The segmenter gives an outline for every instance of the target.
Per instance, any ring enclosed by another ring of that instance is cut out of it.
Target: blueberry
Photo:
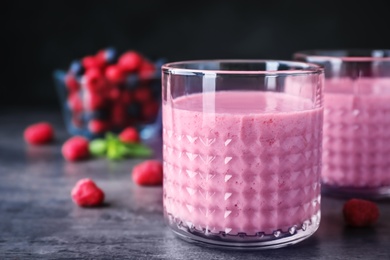
[[[156,78],[161,78],[161,69],[163,64],[167,63],[167,59],[163,58],[161,58],[157,60],[154,64],[156,68]]]
[[[152,80],[151,80],[149,84],[149,86],[152,92],[152,96],[155,98],[160,98],[161,96],[161,80],[156,78]]]
[[[118,59],[117,55],[117,51],[113,48],[111,47],[106,49],[105,50],[105,58],[107,62],[111,64],[116,63],[117,57]]]
[[[140,104],[137,102],[133,102],[132,104],[128,106],[127,111],[130,117],[137,118],[139,118],[141,115],[142,109],[141,104]]]
[[[80,61],[78,61],[76,60],[72,62],[69,69],[74,75],[79,76],[83,75],[85,71]]]
[[[96,119],[104,120],[108,118],[108,111],[104,110],[99,110],[97,111],[86,111],[84,112],[82,117],[85,123],[91,120]]]
[[[162,65],[166,63],[167,61],[167,59],[163,58],[159,58],[161,59],[158,59],[155,63],[156,68],[161,69]]]
[[[138,85],[139,81],[138,76],[135,74],[131,74],[126,77],[126,87],[131,90],[136,89]]]

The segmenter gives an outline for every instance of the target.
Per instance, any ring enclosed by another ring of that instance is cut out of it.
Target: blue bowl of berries
[[[137,51],[131,50],[119,54],[114,48],[100,49],[96,54],[87,56],[72,62],[67,70],[55,70],[54,78],[67,130],[72,135],[80,135],[92,139],[104,136],[108,132],[118,133],[128,126],[136,127],[139,131],[141,139],[149,139],[161,134],[161,67],[165,60],[161,59],[154,61]]]

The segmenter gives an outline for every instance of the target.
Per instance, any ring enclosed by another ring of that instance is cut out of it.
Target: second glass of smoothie
[[[163,136],[164,189],[163,201],[165,218],[169,227],[178,235],[186,240],[212,246],[241,249],[254,248],[279,248],[296,243],[311,236],[318,228],[320,221],[320,199],[321,195],[320,178],[321,171],[323,110],[322,101],[323,71],[320,66],[299,62],[268,60],[208,60],[166,63],[162,68]]]
[[[325,194],[344,197],[358,197],[371,199],[390,198],[390,50],[354,50],[315,50],[299,51],[294,54],[294,59],[317,64],[324,67],[325,76],[324,95],[324,125],[322,186]]]

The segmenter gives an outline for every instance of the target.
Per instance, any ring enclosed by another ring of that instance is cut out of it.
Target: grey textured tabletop
[[[66,162],[61,155],[61,145],[69,136],[65,130],[60,112],[55,111],[13,110],[0,110],[0,259],[245,259],[390,259],[390,200],[378,201],[381,215],[376,225],[370,228],[351,228],[345,226],[342,215],[344,199],[322,196],[322,218],[320,226],[316,233],[308,239],[290,247],[257,251],[237,251],[206,248],[183,241],[175,236],[163,223],[162,187],[142,187],[132,183],[130,175],[132,167],[142,159],[132,159],[116,162],[111,162],[103,158],[74,163]],[[105,207],[95,208],[80,208],[73,203],[70,196],[71,189],[78,180],[85,177],[90,177],[106,192]],[[39,121],[49,121],[56,127],[56,141],[49,145],[35,147],[26,144],[23,139],[23,131],[26,126]],[[159,144],[157,139],[154,144],[159,155]]]

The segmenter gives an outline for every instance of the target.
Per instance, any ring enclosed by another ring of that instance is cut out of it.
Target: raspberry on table
[[[76,161],[85,159],[89,157],[90,156],[89,149],[89,141],[85,137],[79,136],[74,136],[65,141],[65,142],[62,147],[62,153],[65,159],[69,161]]]
[[[99,188],[93,180],[88,178],[85,178],[78,181],[71,191],[71,195],[73,202],[82,207],[89,207],[98,206],[102,204],[104,200],[105,196],[105,195],[101,188]]]
[[[380,214],[377,204],[371,201],[362,199],[353,198],[348,200],[343,207],[343,216],[345,221],[347,225],[354,227],[364,227],[372,225],[377,222]]]
[[[127,127],[121,131],[118,136],[121,141],[125,143],[138,143],[140,140],[140,138],[138,130],[134,127]]]
[[[140,163],[133,167],[132,174],[132,178],[135,183],[142,186],[152,186],[161,185],[163,181],[163,170],[162,163],[157,160],[151,159]]]
[[[35,145],[44,144],[48,143],[52,141],[54,137],[54,130],[51,124],[47,122],[38,122],[27,127],[24,132],[24,138],[27,143],[33,144]]]

